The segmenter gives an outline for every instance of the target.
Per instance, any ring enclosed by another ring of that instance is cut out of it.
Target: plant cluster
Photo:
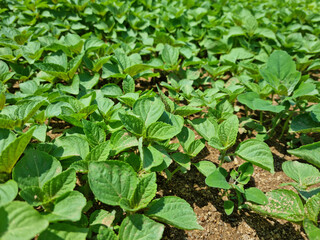
[[[63,239],[154,240],[161,239],[166,224],[185,230],[202,229],[190,204],[177,196],[157,196],[157,175],[165,175],[168,181],[174,181],[174,174],[179,171],[185,173],[194,166],[206,177],[205,184],[219,189],[225,199],[224,206],[227,216],[244,208],[263,214],[301,224],[310,239],[319,239],[320,233],[318,217],[320,210],[320,142],[317,134],[320,130],[320,86],[318,79],[320,48],[320,6],[316,0],[229,1],[157,0],[114,1],[110,0],[0,0],[0,238],[4,240],[45,239]],[[304,161],[286,161],[281,168],[295,182],[286,184],[293,190],[279,189],[265,193],[250,184],[255,165],[271,173],[275,172],[273,156],[269,146],[275,140],[284,142],[289,153]],[[220,154],[218,167],[212,162],[196,158],[205,147],[215,148]],[[237,157],[245,162],[229,171],[223,166]]]

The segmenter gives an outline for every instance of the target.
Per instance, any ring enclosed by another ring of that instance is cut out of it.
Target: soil
[[[228,216],[224,213],[223,202],[218,189],[208,187],[205,183],[205,178],[194,166],[185,174],[179,172],[174,175],[171,181],[166,181],[165,176],[159,176],[158,185],[158,197],[174,195],[185,199],[193,208],[197,216],[198,222],[205,230],[201,230],[188,231],[180,230],[170,226],[166,226],[163,239],[168,240],[194,240],[198,239],[207,240],[227,240],[231,239],[248,240],[264,239],[265,240],[282,240],[287,239],[293,240],[308,239],[301,226],[285,221],[262,216],[249,210],[238,210]],[[280,187],[280,183],[293,182],[281,170],[281,164],[287,160],[292,160],[296,158],[286,154],[285,144],[282,144],[274,139],[267,142],[271,148],[275,162],[275,173],[273,174],[258,167],[254,167],[254,172],[250,185],[258,188],[265,192],[280,188],[293,189],[289,186],[284,187]],[[214,162],[217,166],[218,160],[219,152],[208,145],[206,147],[194,161],[207,160]],[[229,163],[224,163],[223,167],[228,170],[237,167],[244,162],[242,159],[236,159]]]

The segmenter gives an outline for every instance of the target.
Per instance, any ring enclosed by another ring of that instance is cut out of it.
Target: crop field
[[[256,240],[260,239],[271,240],[320,240],[320,2],[316,0],[31,0],[0,0],[0,240],[198,240]]]

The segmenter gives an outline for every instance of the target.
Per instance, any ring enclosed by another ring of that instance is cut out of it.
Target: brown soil
[[[171,181],[167,182],[164,177],[159,176],[158,185],[159,189],[161,189],[158,193],[159,197],[163,196],[174,195],[185,199],[194,209],[197,216],[198,222],[205,230],[184,231],[168,226],[166,226],[163,239],[168,240],[194,240],[198,239],[209,240],[227,240],[231,239],[252,240],[260,239],[271,240],[280,240],[287,239],[294,240],[307,239],[302,227],[298,225],[282,220],[268,218],[247,210],[238,210],[229,216],[225,214],[221,197],[218,189],[208,187],[205,183],[205,177],[194,167],[186,174],[179,172],[174,175]],[[286,188],[290,189],[290,187],[280,187],[280,183],[293,182],[281,170],[281,163],[294,158],[285,154],[286,150],[284,146],[274,140],[271,149],[273,153],[275,162],[275,171],[274,175],[258,167],[254,167],[254,173],[250,185],[257,187],[265,192],[279,188]],[[208,145],[194,161],[207,160],[214,162],[217,166],[218,160],[219,152]],[[244,161],[240,159],[235,159],[234,161],[223,165],[227,170],[238,167]]]

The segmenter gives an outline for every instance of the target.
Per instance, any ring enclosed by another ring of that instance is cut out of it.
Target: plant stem
[[[280,135],[279,139],[281,139],[282,138],[284,133],[287,128],[288,124],[292,117],[294,113],[294,111],[290,112],[290,113],[286,120],[282,129],[281,135]]]
[[[223,150],[220,156],[221,156],[220,162],[219,163],[219,167],[221,167],[224,162],[226,154],[226,150]]]
[[[264,112],[260,111],[260,124],[263,125],[263,113]]]

